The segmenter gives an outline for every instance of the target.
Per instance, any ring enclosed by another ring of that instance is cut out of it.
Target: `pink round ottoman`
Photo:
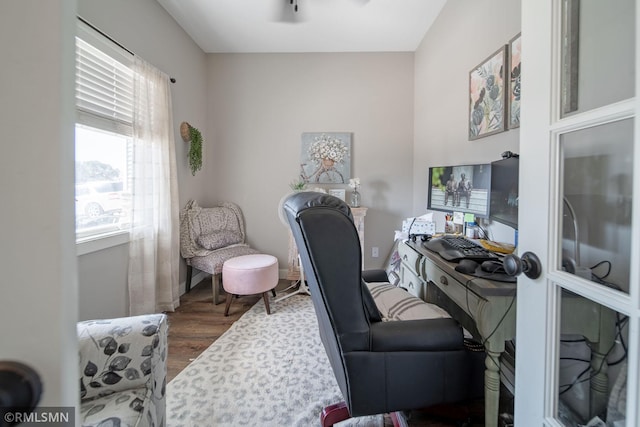
[[[267,314],[270,314],[270,310],[268,298],[268,290],[275,293],[274,289],[277,284],[279,279],[278,270],[278,261],[276,257],[264,254],[252,254],[232,258],[224,262],[222,270],[222,281],[223,287],[227,294],[225,312],[227,317],[233,295],[247,295],[262,294],[266,309]]]

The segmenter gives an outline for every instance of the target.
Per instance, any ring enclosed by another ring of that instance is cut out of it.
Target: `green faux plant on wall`
[[[203,141],[201,133],[198,129],[194,127],[190,127],[189,130],[190,140],[191,140],[189,152],[189,162],[191,169],[192,174],[194,177],[196,172],[201,169],[202,165],[202,143]]]
[[[190,142],[190,146],[188,155],[191,172],[193,176],[202,168],[202,150],[203,138],[200,131],[186,122],[181,123],[181,136],[185,142]]]

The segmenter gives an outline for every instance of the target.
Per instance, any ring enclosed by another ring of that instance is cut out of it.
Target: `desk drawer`
[[[424,283],[423,279],[416,275],[411,266],[407,266],[403,261],[400,267],[400,273],[401,281],[399,285],[407,290],[410,294],[424,300]]]
[[[437,305],[446,311],[469,332],[470,332],[477,341],[482,341],[482,336],[478,330],[474,318],[470,315],[459,305],[455,302],[432,281],[430,281],[425,284],[425,301]]]
[[[428,262],[424,264],[425,274],[427,281],[434,284],[439,288],[452,300],[468,314],[475,318],[479,303],[484,300],[464,285],[432,263]]]
[[[423,256],[412,248],[403,242],[398,245],[398,251],[401,261],[405,264],[412,270],[414,274],[419,275],[423,275],[422,266],[424,262]]]
[[[445,262],[426,253],[424,260],[425,293],[427,301],[436,303],[444,308],[470,332],[480,341],[484,343],[486,349],[491,352],[500,353],[504,351],[506,340],[515,338],[516,312],[514,287],[510,284],[501,290],[499,285],[483,279],[460,274],[454,270],[455,264]]]

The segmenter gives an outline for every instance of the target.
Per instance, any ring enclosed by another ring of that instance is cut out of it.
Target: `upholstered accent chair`
[[[223,301],[219,298],[222,268],[225,261],[234,257],[260,253],[244,242],[246,238],[244,220],[241,209],[235,203],[225,202],[218,206],[205,208],[199,206],[195,200],[190,200],[180,212],[180,236],[181,254],[187,265],[186,292],[190,291],[193,268],[213,275],[212,280],[213,301],[215,305]]]
[[[167,369],[167,316],[163,314],[152,314],[121,318],[85,321],[77,323],[77,330],[79,343],[81,420],[79,424],[85,427],[92,426],[148,426],[160,427],[165,425],[165,396]]]
[[[451,318],[437,318],[414,320],[384,321],[366,284],[363,279],[359,238],[349,208],[342,200],[326,194],[311,192],[301,192],[289,196],[284,204],[284,210],[300,254],[318,321],[322,341],[343,397],[344,401],[325,408],[321,415],[321,425],[327,426],[354,416],[390,413],[395,425],[399,424],[396,411],[426,408],[433,405],[457,402],[480,397],[482,392],[482,361],[465,349],[461,325]]]

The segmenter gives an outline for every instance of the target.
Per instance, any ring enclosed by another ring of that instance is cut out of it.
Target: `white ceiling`
[[[299,10],[295,14],[289,0],[157,0],[206,53],[234,52],[268,53],[283,52],[414,52],[447,0],[297,0]]]

